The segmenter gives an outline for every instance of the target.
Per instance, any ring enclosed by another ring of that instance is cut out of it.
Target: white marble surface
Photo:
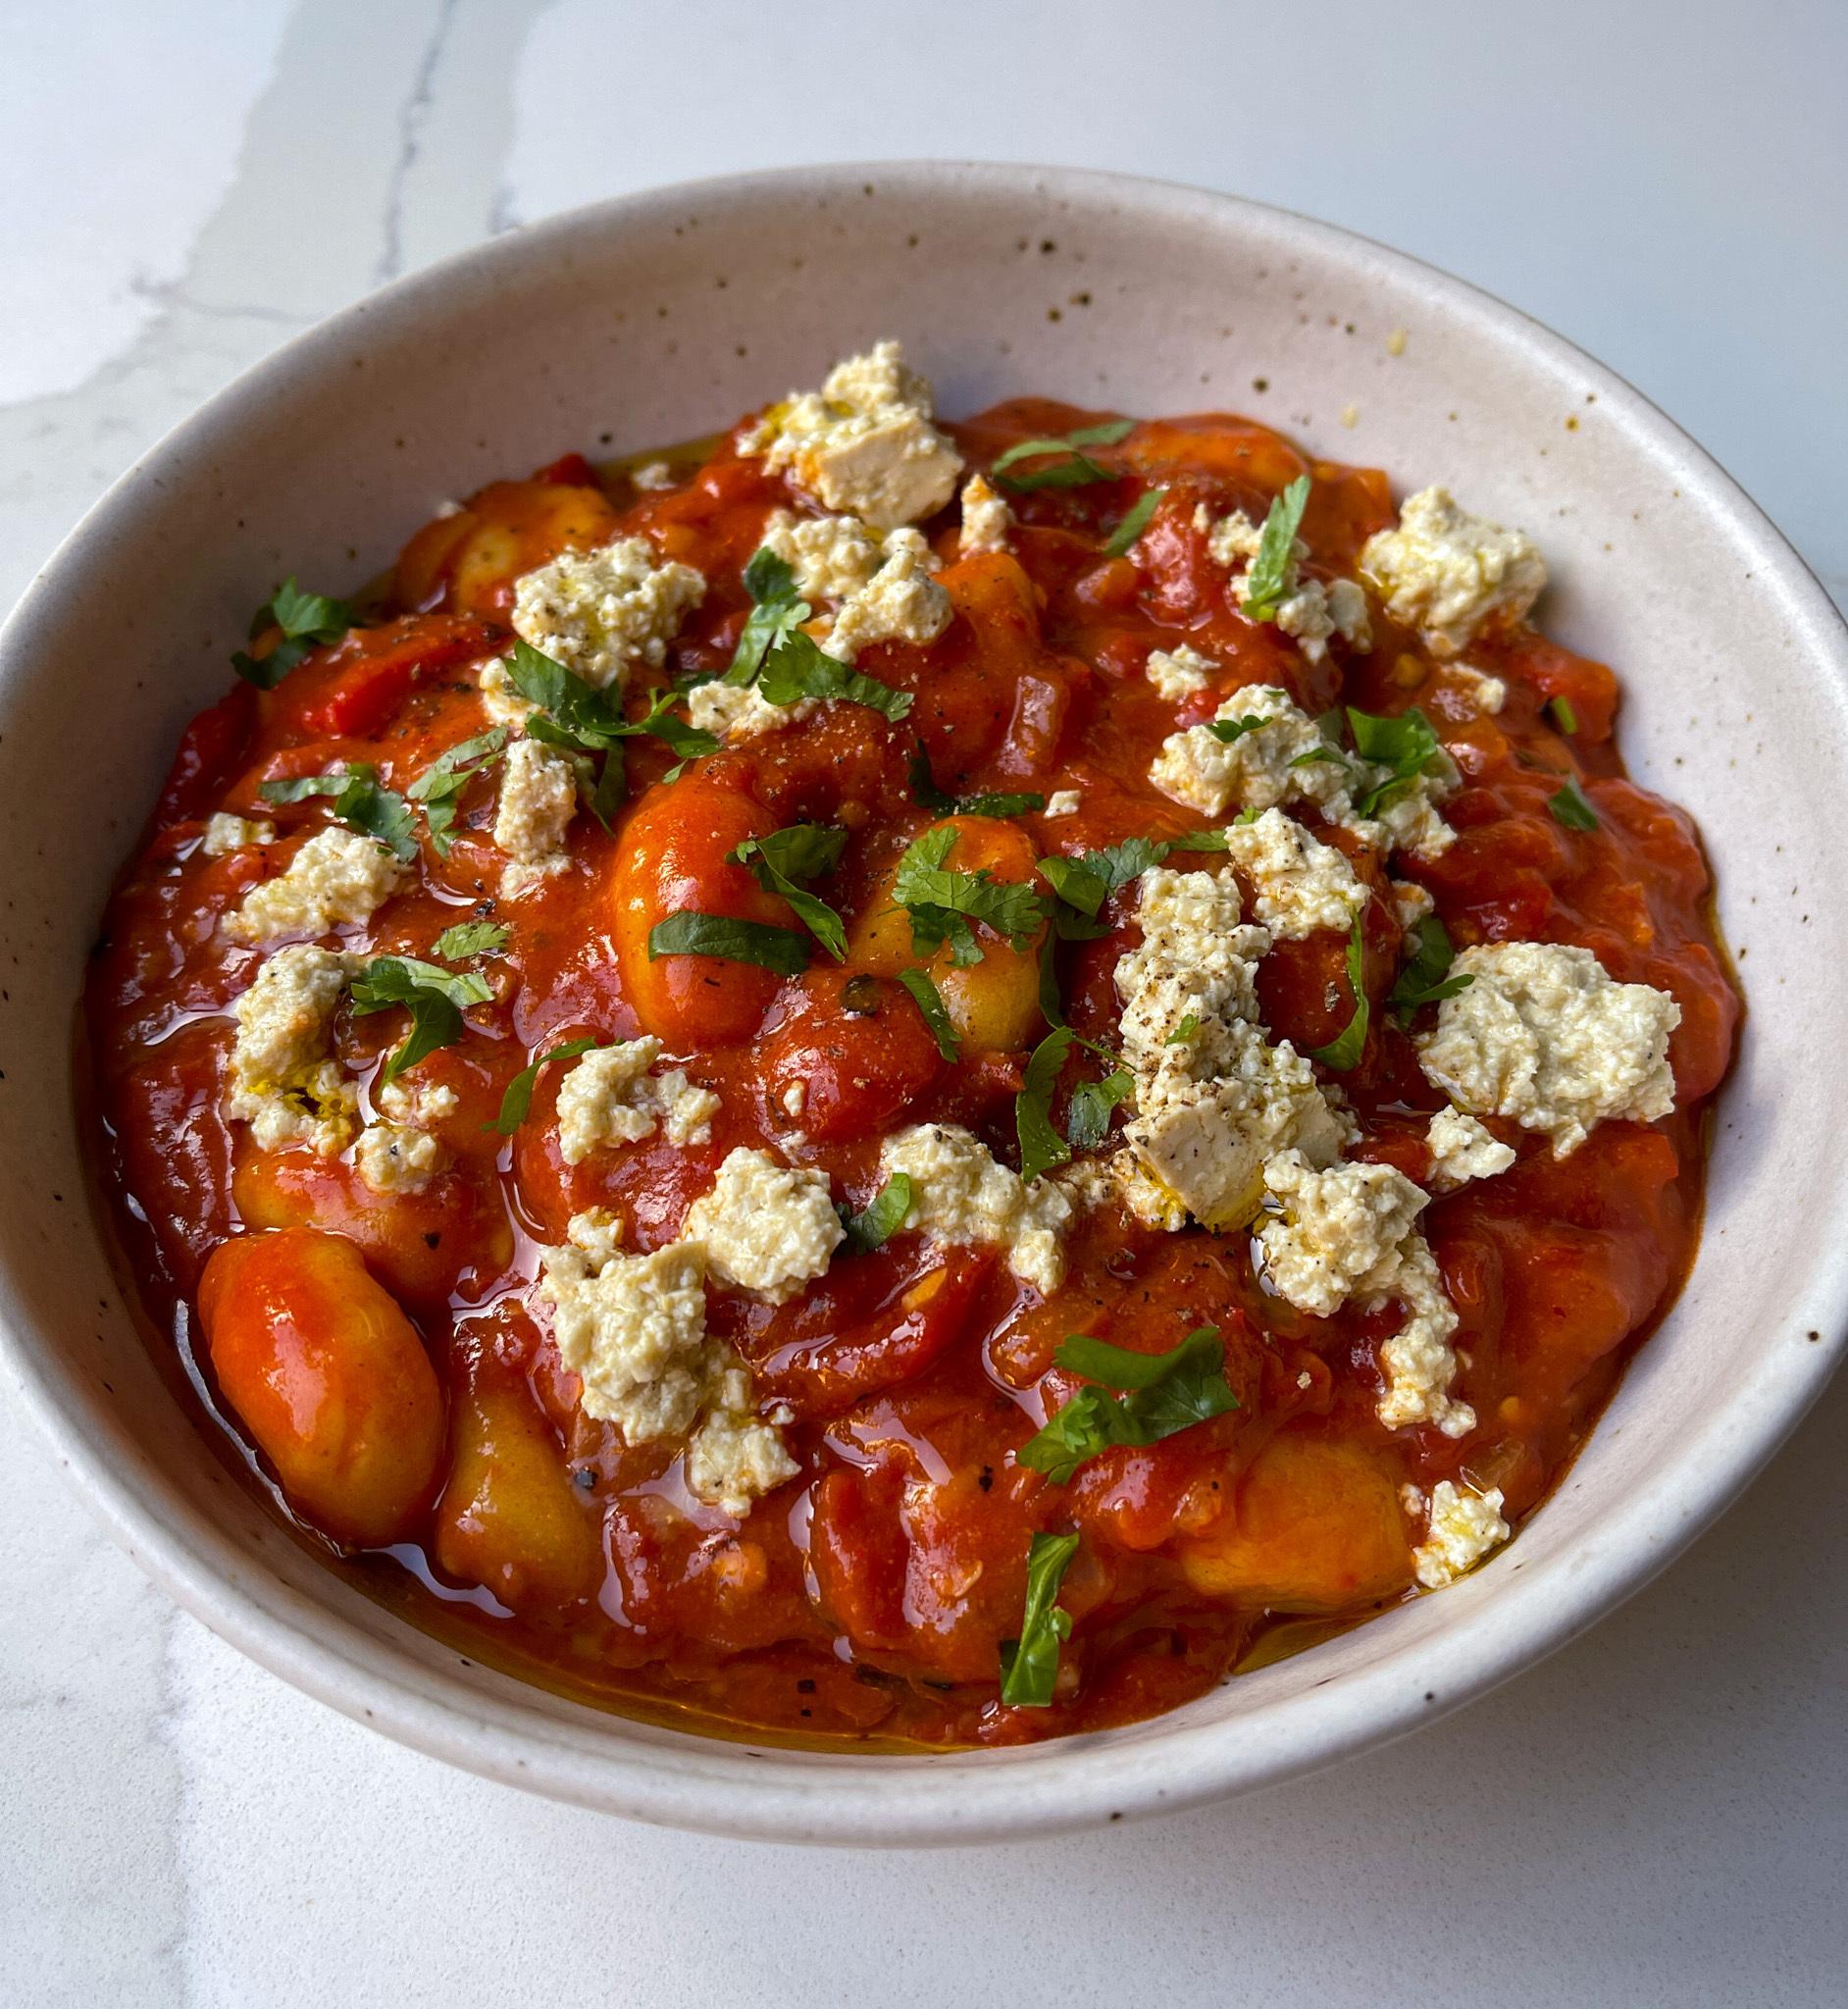
[[[172,1610],[89,1525],[19,1420],[0,1410],[0,1999],[9,2003],[736,2002],[1165,1999],[1284,2003],[1839,2003],[1848,1962],[1840,1875],[1848,1853],[1848,1589],[1840,1383],[1726,1521],[1626,1610],[1510,1688],[1429,1731],[1333,1774],[1214,1812],[1016,1850],[842,1858],[663,1834],[520,1797],[391,1747],[279,1685]],[[1848,134],[1828,83],[1848,62],[1848,12],[1819,4],[1279,9],[1162,0],[933,7],[505,0],[95,0],[82,10],[0,0],[0,595],[10,599],[72,518],[141,445],[279,339],[385,278],[559,206],[658,180],[790,160],[932,153],[1081,161],[1233,187],[1354,226],[1473,278],[1575,336],[1651,392],[1747,482],[1837,593],[1848,599],[1848,401],[1841,393]]]

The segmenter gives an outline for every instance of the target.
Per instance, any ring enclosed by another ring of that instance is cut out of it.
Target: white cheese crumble
[[[1048,797],[1043,814],[1049,818],[1063,818],[1077,813],[1082,805],[1082,799],[1079,790],[1058,790]]]
[[[948,592],[931,575],[936,561],[925,539],[915,530],[899,529],[885,538],[883,559],[877,572],[843,602],[823,645],[828,653],[845,662],[852,662],[860,649],[877,643],[896,640],[925,645],[937,640],[950,625],[954,610]]]
[[[1326,655],[1326,643],[1337,634],[1357,650],[1369,649],[1372,640],[1363,590],[1354,581],[1338,580],[1325,584],[1311,579],[1293,579],[1288,595],[1276,606],[1274,617],[1279,630],[1297,640],[1309,660],[1319,661]],[[1207,536],[1208,553],[1214,562],[1231,570],[1250,564],[1260,548],[1262,529],[1239,509],[1215,521],[1205,503],[1197,507],[1194,526]],[[1242,571],[1231,582],[1233,595],[1242,607],[1250,596],[1249,571]],[[1309,555],[1309,548],[1300,538],[1293,542],[1292,569]]]
[[[805,696],[789,705],[779,705],[765,698],[754,684],[739,688],[716,680],[695,687],[689,695],[688,712],[692,725],[724,739],[740,741],[802,721],[820,709],[821,700]]]
[[[660,491],[675,486],[676,478],[670,465],[664,460],[654,460],[632,469],[631,480],[637,489],[645,491]]]
[[[1146,679],[1160,696],[1170,701],[1179,701],[1206,690],[1219,665],[1188,644],[1182,644],[1172,650],[1155,649],[1151,652],[1145,667]]]
[[[824,1273],[845,1232],[832,1201],[828,1175],[823,1169],[787,1167],[763,1150],[740,1146],[721,1164],[714,1187],[688,1211],[682,1238],[704,1243],[712,1272],[720,1281],[755,1292],[775,1304],[789,1299],[805,1282]]]
[[[962,464],[950,441],[933,425],[933,398],[928,382],[904,366],[899,343],[890,340],[836,365],[818,392],[794,393],[739,442],[742,454],[761,454],[770,473],[786,473],[829,509],[849,512],[883,532],[932,515],[951,498]]]
[[[1546,567],[1537,546],[1524,533],[1509,530],[1464,511],[1445,488],[1432,486],[1405,499],[1396,529],[1376,533],[1361,549],[1360,565],[1380,594],[1390,617],[1404,626],[1418,629],[1435,655],[1450,657],[1462,653],[1486,624],[1511,625],[1526,616],[1546,583]]]
[[[349,965],[342,954],[316,947],[300,946],[282,950],[265,960],[235,1005],[236,1030],[230,1056],[226,1113],[249,1125],[253,1141],[266,1152],[303,1143],[324,1157],[342,1151],[355,1128],[358,1093],[331,1053],[334,1018],[345,990]]]
[[[289,936],[321,937],[339,925],[362,925],[402,885],[407,869],[383,846],[368,835],[332,824],[314,835],[296,851],[282,873],[258,885],[223,923],[225,934],[241,943],[264,943]]]
[[[1517,1153],[1500,1140],[1475,1117],[1448,1108],[1433,1114],[1427,1130],[1427,1144],[1431,1158],[1433,1183],[1439,1192],[1451,1191],[1471,1180],[1497,1176],[1514,1164]]]
[[[737,1518],[747,1513],[753,1501],[798,1474],[800,1468],[788,1451],[781,1431],[794,1419],[788,1405],[777,1404],[761,1417],[754,1409],[749,1372],[741,1365],[732,1365],[719,1375],[707,1409],[687,1449],[685,1468],[688,1485],[699,1497]]]
[[[399,1077],[373,1090],[373,1101],[381,1116],[391,1122],[411,1126],[425,1126],[454,1116],[461,1106],[455,1091],[445,1084],[429,1083],[419,1078],[409,1080]]]
[[[1207,538],[1208,553],[1213,562],[1230,570],[1255,558],[1260,546],[1262,529],[1242,510],[1235,510],[1215,521],[1206,503],[1197,505],[1193,521],[1196,529]],[[1309,547],[1300,539],[1295,541],[1293,555],[1298,560],[1309,556]]]
[[[577,767],[562,753],[524,737],[508,747],[501,775],[492,839],[511,862],[500,889],[511,898],[542,879],[563,870],[570,860],[564,847],[566,834],[577,808],[578,788]]]
[[[961,497],[960,553],[966,557],[976,553],[1006,551],[1015,523],[1012,508],[981,473],[971,475],[963,488]]]
[[[1299,1310],[1325,1318],[1380,1272],[1396,1267],[1397,1254],[1429,1197],[1395,1167],[1382,1163],[1341,1162],[1318,1170],[1297,1150],[1288,1150],[1275,1156],[1262,1170],[1266,1193],[1281,1211],[1264,1221],[1256,1236],[1269,1286]]]
[[[1301,939],[1318,930],[1348,931],[1369,895],[1339,849],[1320,842],[1280,810],[1272,807],[1251,822],[1234,824],[1223,832],[1230,860],[1252,883],[1256,918],[1277,939]]]
[[[508,674],[504,659],[496,657],[483,664],[478,675],[479,688],[486,713],[490,723],[521,731],[538,708],[517,694]]]
[[[901,1173],[911,1180],[912,1201],[902,1227],[927,1233],[942,1244],[990,1244],[1004,1249],[1010,1272],[1049,1298],[1063,1278],[1064,1259],[1060,1238],[1073,1213],[1070,1200],[1054,1183],[1041,1178],[1028,1187],[966,1129],[946,1123],[910,1126],[883,1140],[880,1161],[882,1181]]]
[[[1461,1489],[1449,1480],[1440,1480],[1432,1490],[1427,1540],[1413,1551],[1413,1563],[1419,1584],[1430,1590],[1449,1586],[1509,1538],[1512,1529],[1501,1514],[1505,1498],[1499,1487],[1480,1494]]]
[[[884,555],[881,538],[856,517],[839,515],[805,518],[779,509],[768,519],[760,541],[791,566],[798,595],[812,603],[821,600],[842,601],[865,587],[880,568]]]
[[[1669,1037],[1681,1018],[1673,998],[1647,985],[1615,983],[1590,950],[1569,945],[1518,942],[1471,947],[1457,956],[1451,974],[1471,978],[1465,989],[1441,1003],[1436,1026],[1419,1041],[1422,1071],[1465,1111],[1477,1115],[1502,1115],[1550,1136],[1556,1159],[1575,1151],[1598,1122],[1611,1118],[1652,1122],[1673,1108],[1674,1084],[1668,1057]]]
[[[450,1154],[440,1140],[422,1130],[390,1122],[371,1124],[361,1134],[355,1149],[355,1165],[363,1181],[374,1193],[384,1196],[423,1191],[449,1162]]]
[[[666,644],[705,593],[705,581],[697,570],[677,562],[657,563],[652,544],[643,537],[626,537],[589,552],[570,550],[517,580],[511,625],[523,640],[598,688],[621,687],[636,666],[661,667]]]
[[[1479,715],[1495,715],[1500,713],[1506,704],[1508,690],[1505,680],[1477,670],[1465,663],[1456,662],[1448,665],[1447,673],[1452,682],[1460,687]]]
[[[1389,888],[1397,917],[1405,936],[1409,939],[1414,936],[1419,922],[1435,911],[1435,901],[1428,890],[1412,882],[1392,881]]]
[[[681,1068],[650,1072],[662,1052],[659,1038],[647,1036],[588,1052],[565,1073],[558,1090],[557,1108],[560,1157],[574,1166],[597,1148],[617,1143],[643,1141],[662,1126],[670,1143],[681,1147],[708,1142],[711,1119],[720,1109],[720,1099],[712,1091],[693,1084]]]
[[[1452,1439],[1468,1434],[1477,1423],[1473,1409],[1449,1395],[1458,1361],[1449,1343],[1459,1324],[1456,1310],[1444,1291],[1434,1256],[1421,1234],[1410,1233],[1393,1256],[1362,1282],[1361,1309],[1370,1311],[1396,1299],[1408,1314],[1407,1323],[1381,1346],[1378,1360],[1387,1384],[1375,1409],[1379,1420],[1391,1429],[1430,1423]]]
[[[274,825],[267,821],[246,819],[227,812],[217,812],[208,819],[199,847],[200,852],[206,857],[216,857],[246,848],[271,843],[275,836]]]
[[[1167,737],[1151,769],[1151,782],[1165,795],[1211,817],[1221,815],[1236,799],[1245,809],[1266,809],[1297,801],[1312,803],[1323,815],[1379,848],[1401,847],[1416,857],[1433,858],[1449,848],[1456,836],[1436,810],[1461,783],[1455,763],[1441,751],[1404,794],[1371,818],[1360,817],[1355,805],[1357,787],[1362,797],[1387,771],[1355,755],[1316,758],[1328,751],[1318,725],[1278,686],[1249,686],[1231,694],[1217,709],[1217,722],[1261,721],[1227,744],[1202,724]]]

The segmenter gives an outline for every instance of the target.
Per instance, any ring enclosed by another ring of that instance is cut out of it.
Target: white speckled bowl
[[[1802,563],[1728,478],[1644,399],[1563,340],[1459,282],[1337,230],[1217,195],[1099,175],[1010,167],[901,164],[732,179],[611,202],[497,241],[389,288],[292,342],[206,405],[119,482],[51,559],[0,636],[0,829],[7,972],[0,993],[0,1305],[5,1377],[110,1532],[185,1607],[267,1667],[357,1719],[486,1775],[650,1821],[734,1833],[842,1843],[942,1842],[1044,1831],[1190,1804],[1304,1772],[1432,1721],[1556,1647],[1644,1583],[1728,1503],[1817,1396],[1848,1330],[1848,1076],[1835,1066],[1838,973],[1848,961],[1848,633]],[[176,1406],[121,1303],[85,1210],[67,1072],[73,1005],[105,893],[190,713],[222,690],[248,606],[281,573],[350,582],[381,566],[438,499],[575,447],[637,447],[699,434],[884,334],[900,335],[951,415],[1027,390],[1155,414],[1217,405],[1254,411],[1334,456],[1382,464],[1404,488],[1445,480],[1478,509],[1536,532],[1554,568],[1545,625],[1623,675],[1623,748],[1635,772],[1694,811],[1718,866],[1721,915],[1751,993],[1743,1058],[1718,1123],[1706,1241],[1690,1283],[1555,1500],[1477,1575],[1152,1723],[1024,1750],[922,1759],[817,1756],[702,1740],[590,1712],[484,1670],[395,1620],[301,1553],[228,1475]]]

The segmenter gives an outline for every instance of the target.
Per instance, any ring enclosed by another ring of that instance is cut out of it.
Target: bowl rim
[[[1382,1663],[1222,1723],[1065,1738],[1011,1751],[892,1757],[782,1751],[687,1735],[586,1751],[569,1722],[514,1701],[495,1702],[253,1571],[248,1557],[186,1504],[151,1495],[84,1427],[88,1395],[34,1339],[0,1274],[0,1368],[17,1401],[82,1502],[116,1542],[180,1606],[256,1663],[350,1718],[487,1777],[646,1822],[736,1836],[863,1845],[963,1843],[1053,1832],[1204,1803],[1322,1768],[1437,1720],[1558,1649],[1654,1577],[1726,1508],[1803,1417],[1848,1350],[1848,1244],[1818,1253],[1811,1301],[1824,1307],[1821,1343],[1781,1357],[1739,1403],[1683,1437],[1668,1475],[1616,1507],[1593,1546],[1500,1584],[1492,1604]],[[498,269],[508,282],[584,236],[651,224],[693,199],[710,211],[777,197],[856,192],[865,181],[1107,201],[1149,213],[1217,213],[1352,261],[1358,252],[1535,361],[1575,374],[1751,547],[1760,581],[1784,592],[1817,672],[1848,690],[1848,627],[1804,559],[1718,461],[1622,378],[1524,312],[1436,267],[1339,226],[1219,190],[1102,170],[951,160],[898,160],[791,166],[668,183],[588,203],[471,246],[371,292],[280,344],[171,428],[112,483],[35,574],[0,631],[0,664],[40,653],[38,627],[56,628],[53,587],[125,527],[161,505],[162,472],[341,350],[361,329],[441,311],[448,288]]]

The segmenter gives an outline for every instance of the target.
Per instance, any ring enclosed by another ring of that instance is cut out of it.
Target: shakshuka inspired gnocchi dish
[[[951,425],[890,341],[702,445],[600,470],[576,455],[438,510],[381,584],[348,603],[286,579],[257,612],[228,695],[188,727],[148,835],[114,896],[87,993],[86,1081],[113,1215],[140,1300],[227,1455],[333,1566],[466,1651],[580,1698],[714,1732],[913,1748],[1020,1741],[1143,1718],[1472,1571],[1544,1501],[1691,1262],[1701,1213],[1706,1106],[1728,1068],[1738,1012],[1690,819],[1626,780],[1613,738],[1617,681],[1528,625],[1547,574],[1535,541],[1431,486],[1395,504],[1384,473],[1313,461],[1262,425],[1223,414],[1133,421],[1026,397]]]

